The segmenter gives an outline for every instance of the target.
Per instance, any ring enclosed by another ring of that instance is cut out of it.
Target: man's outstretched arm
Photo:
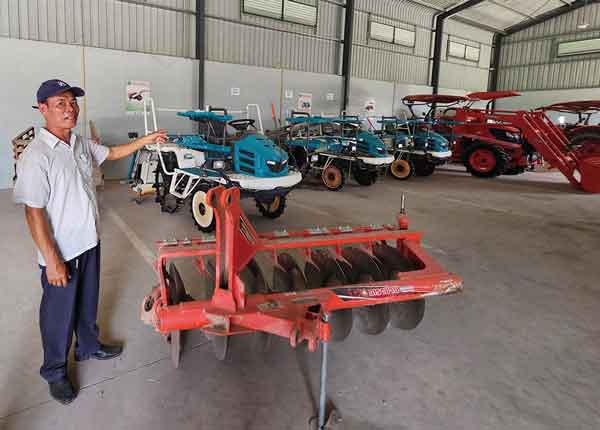
[[[154,132],[125,144],[112,146],[109,147],[109,153],[106,159],[109,160],[116,160],[124,158],[147,145],[157,143],[155,142],[164,143],[167,139],[167,131],[161,129],[161,130]]]

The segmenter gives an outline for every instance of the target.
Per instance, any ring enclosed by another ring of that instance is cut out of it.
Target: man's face
[[[51,128],[67,129],[71,129],[75,127],[77,122],[79,111],[77,100],[70,91],[66,91],[66,92],[50,97],[44,102],[39,104],[39,109],[46,121],[46,125]]]

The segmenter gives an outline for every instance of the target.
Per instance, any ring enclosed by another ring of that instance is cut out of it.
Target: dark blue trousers
[[[76,358],[82,360],[87,358],[99,349],[97,318],[97,311],[99,292],[100,266],[100,243],[98,245],[66,263],[70,276],[68,287],[53,286],[48,283],[45,266],[41,268],[41,279],[43,294],[40,309],[40,325],[44,354],[44,361],[40,371],[41,376],[49,382],[57,381],[67,375],[67,359],[72,341],[72,334],[76,334],[76,345],[75,354]]]

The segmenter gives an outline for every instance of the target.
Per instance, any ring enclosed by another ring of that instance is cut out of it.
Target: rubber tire
[[[330,191],[338,191],[344,187],[345,181],[345,176],[343,170],[336,166],[332,164],[327,167],[322,173],[321,177],[322,181],[326,188]],[[325,178],[329,178],[336,179],[340,182],[332,182],[328,183]],[[332,178],[333,175],[336,178]]]
[[[370,186],[376,182],[377,178],[377,173],[373,171],[369,171],[368,169],[360,170],[362,169],[355,169],[352,171],[353,177],[358,184],[362,186]]]
[[[216,217],[214,213],[214,209],[207,204],[206,199],[206,195],[209,189],[209,187],[205,185],[200,185],[194,193],[192,197],[190,210],[192,214],[192,217],[197,228],[204,233],[211,233],[215,231],[216,227]],[[208,218],[200,222],[198,217],[207,216],[208,212],[212,214],[212,217],[208,223]],[[205,213],[203,216],[200,212],[202,204],[205,209]]]
[[[423,319],[425,310],[425,299],[418,299],[418,300],[390,303],[390,322],[392,327],[404,330],[410,330],[416,328]]]
[[[415,168],[413,163],[410,159],[405,159],[397,158],[390,164],[389,169],[390,173],[392,177],[398,180],[408,180],[413,176],[415,172]]]
[[[476,143],[468,148],[463,155],[463,162],[469,173],[474,176],[482,178],[492,178],[503,174],[507,167],[510,159],[509,155],[500,147],[483,143]],[[470,157],[476,150],[486,150],[491,152],[495,159],[496,163],[493,169],[487,172],[483,172],[473,167],[470,163]]]
[[[436,166],[436,165],[425,160],[416,160],[413,162],[415,170],[415,174],[416,176],[425,177],[430,176],[434,173]]]
[[[284,213],[286,206],[286,196],[276,196],[274,200],[269,204],[262,203],[257,200],[255,200],[258,209],[262,216],[271,219],[275,219],[279,217]],[[278,205],[273,210],[271,207],[277,200]]]

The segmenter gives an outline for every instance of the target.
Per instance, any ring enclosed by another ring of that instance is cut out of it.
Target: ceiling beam
[[[506,29],[506,34],[510,35],[515,33],[545,22],[549,20],[570,12],[574,11],[584,6],[600,2],[600,0],[576,0],[571,3],[564,5],[537,16],[534,18],[514,25]]]

